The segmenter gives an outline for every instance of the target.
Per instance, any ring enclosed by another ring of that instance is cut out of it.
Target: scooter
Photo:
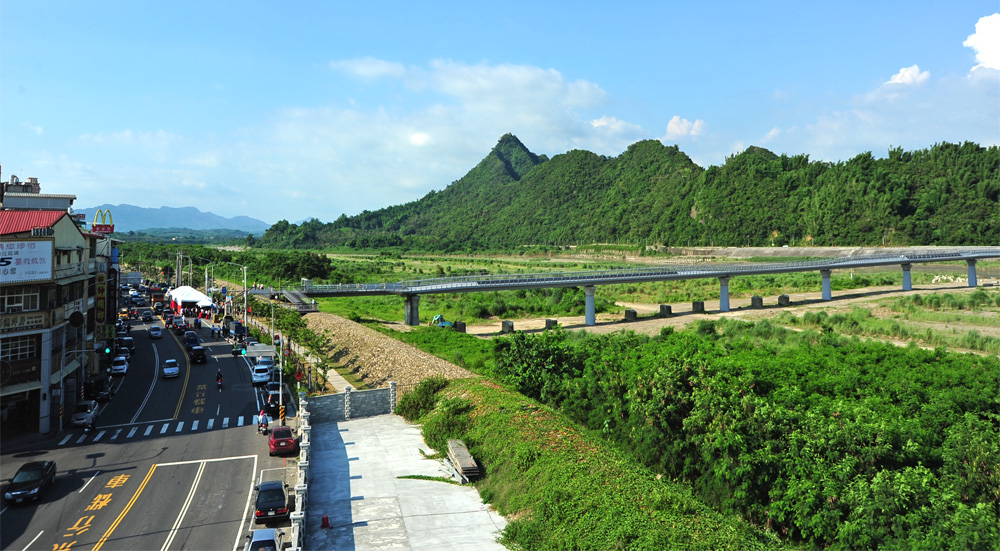
[[[221,392],[222,386],[222,381],[221,379],[217,379],[217,387]]]

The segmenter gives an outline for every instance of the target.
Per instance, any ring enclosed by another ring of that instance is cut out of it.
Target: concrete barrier
[[[763,308],[763,298],[760,296],[752,296],[751,299],[751,308]]]
[[[672,309],[671,305],[665,305],[661,304],[659,307],[659,316],[664,317],[672,315]]]
[[[514,326],[513,321],[507,320],[503,320],[501,327],[501,334],[508,334],[514,332]]]
[[[550,329],[554,329],[558,324],[558,321],[555,319],[546,319],[545,322],[545,328],[546,330]]]
[[[705,313],[704,301],[693,301],[692,306],[692,311],[695,313]]]
[[[466,333],[466,323],[463,321],[455,321],[453,326],[455,331],[462,333]]]
[[[778,298],[778,305],[781,306],[789,306],[791,303],[789,295],[780,295]]]
[[[626,309],[624,313],[624,321],[628,322],[632,322],[637,321],[638,318],[636,310],[630,309]]]

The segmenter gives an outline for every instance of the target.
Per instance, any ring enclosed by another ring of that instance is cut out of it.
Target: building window
[[[0,339],[0,358],[4,361],[15,361],[29,359],[37,357],[37,335],[29,335],[25,336]]]
[[[6,313],[12,310],[27,311],[35,311],[39,309],[39,289],[35,286],[5,286],[0,291],[0,313]]]

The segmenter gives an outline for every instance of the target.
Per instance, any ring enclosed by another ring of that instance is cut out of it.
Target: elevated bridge
[[[914,253],[901,252],[843,257],[831,259],[785,262],[646,266],[607,270],[447,277],[409,281],[381,283],[315,285],[308,281],[284,292],[294,294],[302,304],[297,308],[307,312],[309,304],[301,298],[385,295],[398,295],[404,298],[404,318],[407,325],[419,325],[419,295],[568,287],[584,287],[586,301],[585,319],[587,325],[596,325],[594,301],[596,286],[603,285],[708,278],[717,278],[720,283],[720,312],[730,311],[728,283],[731,277],[796,272],[820,271],[822,279],[822,300],[832,300],[830,280],[831,272],[836,270],[898,265],[903,273],[902,290],[912,290],[910,271],[913,264],[954,261],[966,261],[969,287],[977,287],[976,262],[981,259],[1000,258],[1000,247],[987,247],[982,249],[962,250],[948,250]],[[274,290],[256,290],[258,294],[274,293]]]

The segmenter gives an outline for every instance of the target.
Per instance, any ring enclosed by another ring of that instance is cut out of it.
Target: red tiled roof
[[[34,228],[45,228],[50,227],[56,223],[62,216],[68,215],[66,210],[0,210],[0,235],[5,235],[29,231]]]

